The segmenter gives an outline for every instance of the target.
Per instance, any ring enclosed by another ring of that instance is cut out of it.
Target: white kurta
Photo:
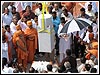
[[[21,28],[24,32],[27,27],[28,27],[26,23],[21,21],[20,19],[18,22],[18,26],[19,24]],[[32,23],[32,27],[36,29],[37,29],[37,26],[34,20],[32,19],[31,18]]]
[[[19,24],[21,28],[24,32],[27,27],[28,27],[24,21],[23,23],[20,19],[18,22],[18,26]]]
[[[96,2],[92,2],[92,9],[94,13],[97,12],[98,12],[98,8],[97,7]],[[90,4],[90,2],[86,2],[85,4],[85,8],[87,11],[88,8],[88,4]]]
[[[2,17],[3,26],[10,25],[12,21],[12,17],[13,17],[12,13],[9,13],[8,15],[4,13],[3,12]]]
[[[40,16],[38,15],[42,14],[42,10],[41,12],[39,8],[38,7],[35,11],[35,15]]]
[[[66,39],[65,39],[61,37],[60,38],[59,47],[60,59],[60,63],[66,56],[66,49],[71,49],[71,36],[72,35],[68,34],[70,36]],[[60,31],[61,31],[63,27],[60,23],[58,31],[58,37],[60,35]]]
[[[12,33],[13,35],[14,33],[14,32],[18,31],[16,29],[16,25],[12,22],[10,25],[10,29]]]
[[[9,61],[8,50],[8,43],[6,42],[4,43],[2,43],[2,59],[3,57],[7,58],[7,61]]]
[[[68,16],[66,17],[62,12],[61,17],[64,17],[65,19],[65,21],[73,19],[73,17],[71,13],[69,12],[68,11]]]

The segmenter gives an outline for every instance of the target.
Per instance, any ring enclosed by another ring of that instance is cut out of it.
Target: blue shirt
[[[60,22],[60,18],[58,17],[57,16],[54,20],[52,17],[53,27],[54,25],[55,34],[59,33],[58,32],[58,30]]]

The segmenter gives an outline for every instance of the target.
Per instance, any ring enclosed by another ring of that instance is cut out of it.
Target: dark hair
[[[63,17],[59,18],[62,20],[65,20],[65,18]]]
[[[91,68],[90,73],[97,73],[97,69],[95,68]]]
[[[12,6],[12,10],[15,9],[17,8],[14,6]]]
[[[37,4],[40,5],[42,6],[42,3]]]
[[[90,5],[92,9],[92,5],[91,4],[88,4],[89,7]]]
[[[30,4],[29,6],[28,4],[25,9],[26,11],[27,8],[31,8]]]
[[[89,71],[91,67],[91,65],[89,64],[85,64],[85,67],[87,71]]]
[[[95,16],[98,16],[98,12],[95,12]]]
[[[47,65],[47,70],[50,71],[52,71],[52,65],[50,64]]]
[[[89,29],[93,30],[93,27],[92,26],[88,26],[88,30]]]
[[[6,24],[5,29],[8,30],[6,29],[11,27],[9,25],[7,25]]]
[[[85,13],[85,8],[81,8],[80,11],[84,11]]]
[[[56,15],[56,11],[53,12],[51,13]]]
[[[71,51],[72,50],[68,49],[67,48],[66,53],[69,57],[71,55]]]
[[[62,17],[60,18],[61,22],[61,23],[65,23],[66,22],[64,17]]]

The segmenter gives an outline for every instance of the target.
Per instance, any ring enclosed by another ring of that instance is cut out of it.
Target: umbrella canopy
[[[76,18],[74,19],[73,17],[73,19],[66,22],[60,33],[68,33],[66,34],[71,33],[77,31],[83,30],[82,29],[87,27],[88,26],[92,25],[92,21],[88,20],[89,19],[80,18]]]

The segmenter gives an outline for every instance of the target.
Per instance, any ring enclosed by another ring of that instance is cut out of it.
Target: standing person
[[[33,13],[30,6],[31,5],[27,5],[25,9],[25,13],[24,11],[23,16],[27,16],[29,20],[30,19],[34,19],[35,15],[34,11]]]
[[[56,4],[55,2],[54,7],[52,10],[53,13],[55,11],[57,15],[57,17],[59,17],[60,19],[62,12],[62,11],[59,7],[57,3]]]
[[[56,16],[58,15],[56,14],[55,10],[52,14],[53,18],[53,20],[52,18],[54,28],[56,40],[55,48],[56,50],[56,55],[59,55],[59,43],[58,30],[60,22],[60,18]]]
[[[10,25],[11,32],[14,34],[15,31],[18,31],[16,29],[17,21],[18,23],[18,18],[15,16],[13,16],[12,21]]]
[[[65,9],[64,8],[62,15],[61,13],[61,17],[64,17],[66,22],[69,20],[73,19],[73,17],[71,13],[67,11],[69,10]]]
[[[71,56],[71,50],[69,49],[67,49],[66,52],[67,57],[63,59],[61,63],[60,62],[60,66],[63,65],[64,65],[64,63],[68,61],[71,65],[71,68],[76,69],[77,67],[77,63],[76,58]]]
[[[83,18],[90,19],[90,16],[86,14],[85,9],[86,8],[81,8],[80,11],[80,15],[79,13],[78,18]]]
[[[24,11],[25,9],[28,5],[31,7],[31,11],[32,9],[32,2],[21,2],[22,8]]]
[[[52,11],[53,7],[54,6],[50,5],[48,7],[48,13],[51,14],[52,14]]]
[[[10,25],[12,21],[12,18],[13,16],[11,12],[9,12],[9,10],[6,6],[4,9],[4,13],[2,15],[2,23],[4,28],[6,25]]]
[[[18,63],[23,65],[23,66],[26,71],[27,67],[27,58],[28,54],[26,42],[23,32],[21,30],[17,30],[19,31],[16,31],[16,36],[17,34],[16,40],[16,44],[17,48],[16,46],[17,53]]]
[[[15,26],[16,30],[13,35],[12,38],[14,50],[13,49],[14,55],[12,56],[16,58],[17,56],[17,52],[16,47],[17,47],[16,43],[17,31],[21,30],[23,33],[24,35],[24,33],[21,28],[20,25],[17,25]]]
[[[37,47],[38,43],[37,45],[38,41],[38,37],[37,30],[36,29],[32,27],[32,21],[30,20],[28,21],[27,22],[28,29],[27,27],[24,32],[25,32],[26,39],[27,43],[27,48],[29,53],[28,56],[28,62],[32,63],[33,59],[34,61],[34,57]]]
[[[74,37],[74,43],[75,55],[77,59],[79,56],[79,42],[80,38],[79,35],[79,31],[77,31],[75,36]]]
[[[2,58],[7,58],[7,63],[9,61],[8,48],[8,44],[5,36],[2,36]]]
[[[97,7],[96,2],[91,2],[89,1],[85,3],[85,9],[87,10],[89,9],[87,9],[89,4],[93,5],[92,6],[92,10],[94,13],[98,12],[98,8]]]
[[[20,13],[16,11],[16,7],[13,6],[12,9],[12,15],[17,17],[18,20],[21,18]]]
[[[35,15],[40,16],[38,15],[42,14],[42,3],[40,3],[39,2],[38,7],[39,8],[35,9]]]
[[[92,5],[90,3],[88,6],[88,10],[86,10],[86,14],[90,16],[90,20],[92,21],[95,17],[95,14],[92,10]]]
[[[66,56],[66,49],[70,49],[70,44],[71,44],[69,36],[67,38],[67,35],[64,36],[63,34],[60,34],[60,32],[64,26],[65,22],[65,18],[63,17],[61,17],[61,22],[59,26],[58,33],[58,37],[60,38],[59,43],[59,47],[60,59],[60,63]]]
[[[9,2],[9,4],[8,8],[11,13],[12,11],[12,7],[14,6],[14,2]]]
[[[6,30],[5,34],[7,35],[8,39],[8,50],[9,60],[12,60],[13,51],[13,47],[12,38],[12,32],[10,31],[10,27],[11,26],[7,25],[5,27]]]

